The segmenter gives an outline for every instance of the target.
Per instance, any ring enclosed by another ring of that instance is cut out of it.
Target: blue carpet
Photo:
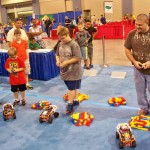
[[[133,78],[133,72],[132,67],[127,67],[113,66],[106,68],[101,68],[98,66],[93,66],[98,72],[95,77],[82,77],[82,84],[81,93],[85,93],[89,95],[89,100],[82,102],[75,112],[87,111],[95,116],[94,120],[90,127],[85,126],[81,127],[77,127],[72,124],[69,117],[65,115],[65,103],[62,99],[62,97],[67,90],[62,80],[61,81],[59,76],[48,81],[41,81],[35,80],[30,83],[34,86],[34,90],[29,90],[26,92],[27,104],[24,108],[20,106],[15,108],[17,117],[16,120],[12,120],[4,121],[2,113],[2,106],[0,106],[0,150],[7,150],[53,150],[118,150],[118,141],[115,136],[116,128],[118,123],[128,122],[132,116],[136,115],[139,109],[137,104],[135,88]],[[42,110],[31,110],[31,104],[42,100],[46,100],[58,106],[58,111],[60,114],[59,118],[54,119],[52,124],[44,123],[39,123],[39,116]],[[133,133],[136,138],[137,146],[134,150],[149,150],[150,144],[150,136],[149,132],[145,131],[137,130],[133,129]],[[8,83],[8,77],[0,77],[0,100],[4,103],[9,102],[13,102],[13,95],[10,91],[10,86]],[[126,106],[113,107],[108,105],[107,100],[113,96],[117,97],[122,96],[128,101]],[[123,71],[127,72],[125,79],[118,79],[110,78],[112,71]]]

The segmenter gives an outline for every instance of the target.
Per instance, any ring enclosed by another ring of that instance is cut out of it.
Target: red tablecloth
[[[128,36],[129,31],[130,31],[136,27],[133,25],[100,25],[102,26],[97,26],[97,33],[94,38],[97,39],[101,39],[103,35],[104,35],[106,39],[121,39],[126,38],[127,34]]]
[[[54,39],[58,39],[57,33],[57,29],[53,29],[52,31],[51,29],[51,38]]]

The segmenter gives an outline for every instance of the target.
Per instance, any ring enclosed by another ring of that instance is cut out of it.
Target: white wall
[[[72,0],[68,0],[67,2],[66,0],[66,11],[73,11],[73,4]]]
[[[122,17],[122,1],[120,0],[81,0],[82,6],[82,10],[91,10],[91,15],[96,15],[97,18],[100,18],[100,15],[103,14],[104,14],[104,1],[112,1],[113,3],[113,13],[111,14],[105,14],[106,19],[109,20],[120,20]]]
[[[150,0],[137,0],[139,1],[135,0],[132,0],[133,10],[133,14],[136,16],[141,13],[144,13],[148,15],[150,12]]]
[[[40,6],[40,10],[41,14],[53,14],[57,13],[64,12],[66,11],[65,0],[39,0]]]
[[[19,3],[32,2],[34,0],[1,0],[1,5],[7,5],[12,4]]]

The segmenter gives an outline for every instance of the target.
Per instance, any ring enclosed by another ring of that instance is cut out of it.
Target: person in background
[[[97,31],[96,28],[93,27],[90,20],[86,20],[84,29],[89,32],[89,33],[91,36],[89,40],[88,41],[88,55],[90,63],[90,66],[88,67],[93,68],[93,42],[92,44],[93,40],[94,36],[95,36]]]
[[[58,31],[59,30],[62,28],[62,24],[60,22],[57,27],[57,33]]]
[[[56,54],[56,65],[60,67],[60,71],[61,79],[65,81],[64,82],[68,89],[68,98],[69,98],[66,110],[66,114],[70,114],[73,112],[73,108],[75,105],[79,105],[79,103],[77,100],[77,98],[78,94],[77,89],[80,89],[81,83],[81,78],[82,74],[81,69],[81,53],[79,45],[76,42],[70,38],[68,28],[64,27],[62,27],[58,32],[58,36],[61,41],[57,47]]]
[[[22,18],[15,18],[14,23],[13,21],[14,25],[13,28],[10,30],[9,31],[7,35],[7,39],[8,45],[10,48],[11,44],[15,38],[14,35],[14,30],[19,29],[20,29],[21,33],[21,39],[27,41],[28,43],[28,37],[26,32],[24,32],[26,31],[22,29],[23,21],[22,23]],[[34,79],[30,79],[29,77],[29,81],[32,81]]]
[[[150,48],[150,29],[148,25],[148,16],[145,14],[139,14],[136,19],[135,24],[136,29],[133,30],[129,32],[129,33],[124,44],[125,48],[125,53],[127,57],[132,63],[134,65],[133,70],[134,68],[134,78],[137,96],[138,106],[139,104],[140,109],[138,113],[138,115],[146,115],[149,113],[150,109],[150,102],[148,99],[148,98],[150,91]]]
[[[46,47],[45,43],[42,38],[42,35],[41,34],[43,33],[42,29],[40,25],[37,25],[37,23],[36,19],[33,19],[32,17],[32,27],[29,28],[29,34],[33,37],[34,37],[36,41],[40,46],[42,49],[45,49]]]
[[[150,27],[150,12],[148,15],[148,24]]]
[[[3,44],[4,36],[4,29],[2,23],[0,23],[0,43]]]
[[[96,26],[98,26],[102,25],[100,19],[97,19],[96,24]]]
[[[56,22],[55,18],[52,18],[52,24],[55,24]]]
[[[52,27],[52,22],[50,18],[48,17],[47,17],[44,23],[46,33],[47,33],[48,38],[50,38],[50,34]]]
[[[10,48],[11,44],[15,38],[14,36],[14,32],[16,29],[20,29],[21,33],[21,39],[27,41],[28,41],[28,37],[26,33],[22,28],[21,30],[22,26],[22,22],[23,23],[21,18],[15,18],[14,25],[14,27],[10,30],[9,31],[7,35],[7,39],[8,45]]]
[[[41,24],[40,19],[38,18],[36,18],[36,23],[39,27]]]
[[[71,25],[70,23],[68,30],[69,28],[70,36],[72,39],[74,35],[74,31],[76,27],[76,23],[74,18],[71,19]]]
[[[69,28],[69,27],[71,23],[71,20],[67,17],[69,16],[65,16],[65,27]]]
[[[5,24],[4,29],[5,39],[7,43],[7,35],[9,31],[8,24]]]
[[[71,24],[75,26],[77,26],[76,20],[73,18],[71,20]]]
[[[5,68],[9,73],[9,80],[11,87],[11,91],[13,92],[15,100],[13,104],[13,106],[19,105],[20,102],[19,97],[19,93],[20,91],[22,104],[24,107],[26,104],[25,94],[26,86],[25,68],[25,64],[23,60],[19,57],[17,57],[17,53],[16,48],[12,47],[11,46],[8,50],[8,55],[10,57],[6,60],[5,64]]]
[[[95,15],[92,15],[91,18],[91,22],[93,26],[96,24],[96,20],[97,20]]]
[[[41,49],[40,45],[37,43],[34,37],[30,37],[29,40],[29,49],[34,50],[36,50]]]
[[[102,14],[100,20],[103,25],[106,24],[106,19]]]
[[[76,40],[80,47],[81,52],[83,60],[84,60],[84,65],[85,63],[84,69],[90,69],[89,65],[88,52],[88,47],[87,49],[88,44],[88,40],[89,40],[91,36],[88,31],[84,30],[84,26],[83,23],[78,23],[78,32],[76,34],[75,40]]]
[[[21,29],[15,29],[14,31],[14,35],[15,39],[11,44],[10,46],[13,47],[15,47],[17,52],[17,56],[21,58],[25,62],[26,70],[25,68],[26,80],[26,85],[28,89],[33,89],[33,88],[28,82],[28,76],[30,73],[30,69],[29,56],[28,49],[28,45],[27,41],[26,41],[22,39],[21,38]]]

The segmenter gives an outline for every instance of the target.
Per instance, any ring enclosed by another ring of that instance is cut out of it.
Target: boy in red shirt
[[[10,47],[8,51],[9,58],[6,61],[5,65],[5,69],[10,73],[9,76],[10,77],[9,81],[11,85],[11,91],[13,92],[15,99],[14,103],[12,104],[15,106],[19,104],[20,103],[20,99],[19,101],[18,96],[19,90],[21,95],[22,100],[22,104],[23,106],[26,105],[25,95],[26,85],[25,68],[25,64],[23,60],[21,58],[17,57],[17,53],[16,48],[12,47]]]
[[[11,47],[15,47],[17,52],[17,56],[23,60],[25,64],[26,70],[25,68],[26,82],[27,84],[26,85],[28,89],[32,89],[33,88],[28,82],[28,75],[30,74],[30,70],[29,55],[27,49],[28,49],[28,45],[27,41],[21,39],[21,33],[20,29],[16,29],[14,30],[14,34],[15,40],[11,43]]]

